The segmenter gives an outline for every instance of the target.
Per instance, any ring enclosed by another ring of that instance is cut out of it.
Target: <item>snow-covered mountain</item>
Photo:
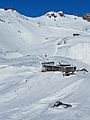
[[[42,16],[35,18],[27,17],[18,13],[17,11],[10,9],[0,9],[0,120],[89,120],[90,118],[90,103],[89,105],[90,99],[90,23],[82,18],[74,15],[68,15],[61,12],[49,12]],[[45,61],[54,61],[56,65],[59,62],[63,63],[67,63],[77,67],[78,70],[83,68],[89,71],[88,73],[78,72],[74,75],[69,76],[65,76],[60,72],[41,72],[42,68],[41,63]],[[66,109],[61,106],[61,107],[54,108],[49,106],[58,100],[61,100],[62,102],[71,104],[73,108]]]

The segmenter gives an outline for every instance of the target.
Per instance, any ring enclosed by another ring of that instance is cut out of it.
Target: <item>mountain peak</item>
[[[61,11],[58,12],[52,11],[47,13],[44,15],[50,18],[53,17],[55,18],[59,16],[61,17],[65,17],[64,13]]]

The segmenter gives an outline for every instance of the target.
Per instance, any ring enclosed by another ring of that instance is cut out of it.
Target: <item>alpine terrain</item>
[[[68,15],[61,12],[53,12],[53,11],[39,17],[33,18],[29,17],[19,14],[16,10],[12,9],[0,9],[0,120],[90,120],[90,22],[76,15]],[[50,71],[42,72],[42,63],[47,62],[51,62],[53,61],[56,66],[60,66],[60,64],[69,64],[76,67],[76,69],[73,74],[66,75],[60,71]],[[58,101],[60,103],[57,105]],[[66,105],[70,105],[69,107]]]

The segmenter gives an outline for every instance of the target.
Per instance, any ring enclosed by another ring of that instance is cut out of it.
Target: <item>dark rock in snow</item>
[[[88,14],[83,15],[83,19],[88,21],[89,23],[90,21],[90,13],[86,13]]]

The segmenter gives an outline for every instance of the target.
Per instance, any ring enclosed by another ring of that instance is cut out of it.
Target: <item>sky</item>
[[[40,16],[50,11],[63,11],[64,13],[71,14],[76,13],[80,15],[87,13],[90,13],[90,0],[0,0],[0,8],[14,8],[20,13],[27,16],[35,17]]]

